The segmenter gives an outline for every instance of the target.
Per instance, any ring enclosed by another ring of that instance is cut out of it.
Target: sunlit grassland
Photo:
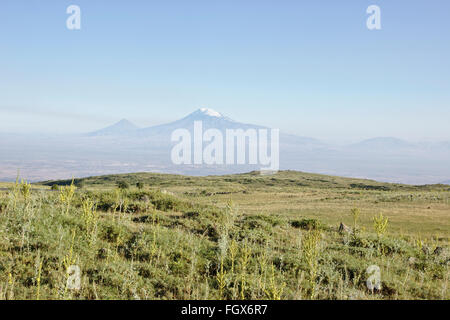
[[[450,186],[411,186],[284,171],[271,176],[262,176],[255,172],[241,175],[197,177],[143,173],[86,178],[63,181],[50,181],[32,185],[30,190],[22,184],[8,184],[0,194],[0,298],[7,299],[325,299],[449,299],[448,283],[450,219]],[[372,291],[367,288],[367,268],[372,265],[380,266],[382,290]],[[82,270],[80,290],[68,289],[68,265],[77,265]],[[386,229],[375,229],[374,220],[376,216],[386,223]],[[340,222],[345,223],[351,231],[338,232]]]
[[[373,216],[379,213],[389,217],[390,223],[389,233],[396,235],[402,234],[414,236],[419,234],[425,237],[435,237],[444,239],[448,241],[450,234],[450,213],[449,192],[421,193],[431,197],[426,200],[411,200],[407,197],[412,193],[390,193],[388,197],[393,198],[408,199],[398,201],[392,200],[386,201],[386,195],[371,191],[364,191],[353,194],[330,190],[316,190],[312,189],[296,192],[260,192],[254,193],[250,196],[241,194],[231,196],[236,205],[248,214],[277,214],[292,218],[299,217],[316,218],[330,225],[336,225],[342,222],[349,224],[352,220],[350,213],[351,208],[357,207],[361,209],[360,225],[367,229],[371,228]],[[219,203],[225,201],[229,196],[214,196]]]
[[[210,204],[222,206],[231,199],[245,214],[275,214],[293,218],[298,217],[318,218],[325,223],[335,225],[341,222],[347,223],[351,222],[350,209],[356,207],[361,209],[360,223],[362,227],[371,228],[373,216],[381,212],[390,219],[390,233],[395,234],[442,238],[448,241],[450,236],[450,186],[439,185],[433,186],[412,186],[397,184],[387,184],[366,180],[351,179],[294,172],[283,172],[273,177],[263,177],[253,174],[219,177],[212,176],[203,178],[168,175],[166,179],[161,179],[162,175],[154,174],[136,174],[116,176],[109,176],[106,181],[101,177],[89,178],[86,182],[87,187],[106,189],[114,187],[116,179],[129,181],[132,186],[134,181],[145,181],[149,188],[162,188],[186,199],[194,199],[200,203]],[[365,190],[364,186],[381,188],[386,190]]]

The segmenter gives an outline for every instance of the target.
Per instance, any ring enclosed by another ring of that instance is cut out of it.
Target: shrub
[[[136,187],[140,190],[144,189],[145,185],[143,182],[137,182],[136,185]]]
[[[127,182],[123,181],[119,181],[118,183],[117,181],[117,187],[122,190],[129,189],[129,184]]]
[[[322,228],[322,226],[320,222],[318,220],[314,219],[309,219],[305,218],[305,219],[298,220],[294,220],[290,222],[291,226],[295,228],[300,228],[306,230],[317,230]]]
[[[85,184],[84,181],[80,180],[76,180],[78,181],[75,181],[75,186],[80,189],[84,188]]]

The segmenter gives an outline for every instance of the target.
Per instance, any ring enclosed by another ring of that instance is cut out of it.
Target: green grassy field
[[[11,190],[0,190],[0,298],[9,299],[448,299],[450,215],[450,185],[413,186],[285,171],[263,177],[257,172],[239,175],[198,177],[142,173],[74,179],[75,187],[70,187],[72,181],[48,181],[32,185],[0,185]],[[370,276],[366,271],[373,264],[380,270],[380,289],[368,290],[366,281]],[[72,275],[67,272],[73,264],[80,269],[80,289],[71,288]],[[341,221],[349,228],[340,232],[338,228]]]

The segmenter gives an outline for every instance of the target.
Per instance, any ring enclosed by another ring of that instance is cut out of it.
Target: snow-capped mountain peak
[[[193,112],[182,119],[179,121],[183,121],[186,120],[191,122],[194,121],[207,121],[216,123],[219,122],[221,123],[236,122],[219,112],[209,108],[202,107]]]
[[[214,117],[222,117],[224,116],[220,113],[212,109],[206,108],[199,108],[201,109],[197,110],[205,115],[206,115]]]

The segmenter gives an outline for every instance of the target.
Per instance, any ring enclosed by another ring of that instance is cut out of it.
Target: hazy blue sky
[[[340,0],[291,0],[232,0],[128,1],[72,0],[36,1],[0,0],[0,132],[76,132],[94,130],[126,117],[141,126],[158,124],[180,118],[200,107],[209,107],[240,121],[271,126],[296,134],[321,138],[349,140],[378,136],[393,136],[410,139],[432,138],[450,141],[450,2],[446,0]],[[382,30],[372,32],[366,28],[366,8],[372,4],[381,6]],[[81,30],[71,31],[66,28],[66,9],[71,3],[81,7]]]

